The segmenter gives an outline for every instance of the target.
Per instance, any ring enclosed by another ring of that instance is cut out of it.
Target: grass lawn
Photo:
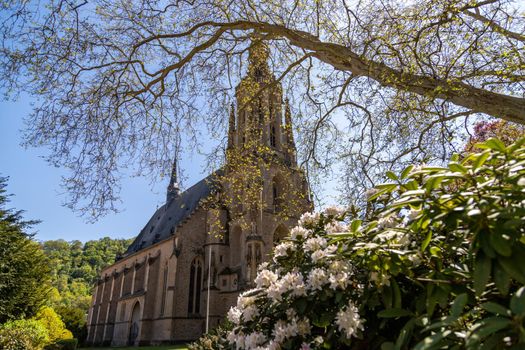
[[[77,350],[187,350],[187,349],[186,345],[167,345],[163,346],[154,346],[132,347],[108,347],[104,348],[100,347],[84,348],[80,348]]]

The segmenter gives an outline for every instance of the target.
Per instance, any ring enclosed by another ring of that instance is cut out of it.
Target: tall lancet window
[[[202,263],[201,259],[197,257],[192,262],[190,269],[190,280],[189,291],[188,310],[188,314],[200,314],[201,285],[202,279]]]
[[[271,125],[270,130],[270,143],[271,147],[276,147],[276,130],[275,125]]]

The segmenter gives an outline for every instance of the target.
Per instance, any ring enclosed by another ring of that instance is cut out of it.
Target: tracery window
[[[200,314],[201,285],[202,281],[202,263],[201,259],[197,257],[192,262],[190,269],[189,299],[188,304],[188,314]]]

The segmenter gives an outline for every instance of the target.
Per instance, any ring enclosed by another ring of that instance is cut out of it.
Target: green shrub
[[[7,322],[0,326],[0,349],[9,350],[40,350],[49,340],[47,330],[42,323],[33,319],[28,320],[19,320]]]
[[[71,332],[65,328],[65,324],[57,313],[51,307],[45,306],[38,311],[35,317],[35,319],[41,322],[47,330],[50,344],[59,340],[68,339],[72,339],[73,337]]]
[[[320,214],[308,213],[303,216],[288,238],[274,248],[273,260],[262,266],[255,281],[257,287],[242,294],[227,316],[234,325],[212,338],[207,337],[195,344],[194,348],[267,349],[417,349],[523,349],[525,345],[525,138],[507,147],[497,139],[491,139],[477,146],[482,152],[463,157],[454,156],[447,167],[420,166],[407,168],[399,175],[388,172],[389,182],[378,186],[370,195],[370,209],[363,221],[354,208],[346,212],[333,207]]]

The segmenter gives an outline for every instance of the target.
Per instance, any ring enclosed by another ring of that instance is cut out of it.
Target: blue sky
[[[31,110],[31,100],[23,95],[17,102],[0,102],[0,128],[1,132],[0,143],[0,175],[9,177],[7,192],[13,195],[8,207],[25,210],[24,218],[29,219],[41,220],[42,222],[33,228],[37,240],[61,239],[86,241],[107,236],[114,238],[131,238],[138,234],[156,208],[164,202],[167,179],[151,184],[151,179],[139,178],[127,178],[123,180],[121,196],[122,201],[119,205],[120,213],[107,215],[94,224],[88,223],[76,213],[61,205],[67,197],[60,186],[60,177],[66,174],[64,170],[48,165],[42,157],[46,152],[46,148],[36,148],[26,149],[20,145],[24,118],[28,116]],[[180,165],[184,170],[186,188],[204,177],[203,171],[204,159],[198,155],[180,160]]]

